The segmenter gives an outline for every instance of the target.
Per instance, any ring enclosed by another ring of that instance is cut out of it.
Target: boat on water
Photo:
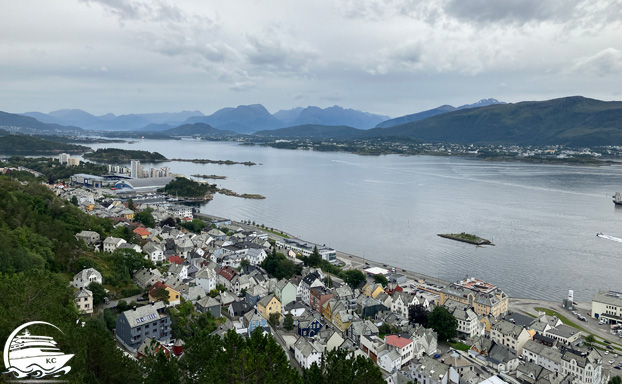
[[[617,192],[611,197],[613,197],[613,201],[615,205],[622,206],[622,193],[618,192]]]
[[[49,372],[59,370],[75,355],[71,354],[65,354],[56,347],[57,344],[52,337],[31,335],[27,330],[21,335],[15,336],[12,340],[9,349],[8,356],[11,366],[27,373],[37,366],[42,369]]]

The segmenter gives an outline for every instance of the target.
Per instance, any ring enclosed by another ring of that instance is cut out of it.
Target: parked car
[[[614,362],[614,360],[609,360],[609,364],[613,364]]]
[[[141,297],[139,297],[135,300],[138,302],[147,301],[147,298]]]
[[[612,343],[607,340],[604,340],[604,343],[609,344],[610,344]]]

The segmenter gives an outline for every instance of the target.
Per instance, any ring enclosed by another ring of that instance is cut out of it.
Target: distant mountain
[[[622,145],[622,101],[607,102],[575,96],[537,102],[530,101],[513,104],[497,104],[474,108],[463,109],[388,128],[377,128],[364,132],[364,137],[407,138],[430,142],[444,142],[468,144],[558,145],[581,146]]]
[[[374,127],[379,123],[388,119],[388,116],[377,115],[352,109],[345,109],[339,106],[335,106],[323,109],[318,107],[310,106],[301,110],[295,109],[287,111],[279,111],[274,117],[281,116],[282,120],[285,125],[297,126],[304,125],[320,125],[347,126],[362,129],[368,129]]]
[[[141,128],[136,130],[136,131],[155,132],[159,132],[168,130],[175,127],[168,124],[163,124],[151,123]]]
[[[376,125],[376,128],[386,128],[412,122],[426,119],[433,116],[457,110],[464,109],[476,108],[490,105],[501,104],[506,104],[490,97],[489,99],[484,99],[472,104],[467,104],[456,108],[450,105],[445,105],[432,109],[413,114],[407,115],[384,121]]]
[[[23,115],[35,118],[43,122],[56,124],[77,126],[89,130],[109,130],[113,131],[126,130],[144,130],[145,127],[151,124],[167,124],[171,126],[179,125],[184,121],[193,116],[204,116],[200,111],[184,111],[176,113],[127,114],[117,116],[111,113],[100,116],[96,116],[84,111],[77,109],[63,109],[46,114],[38,112],[26,112]]]
[[[201,117],[192,117],[186,120],[183,124],[191,124],[199,122],[211,125],[212,127],[232,130],[238,133],[242,133],[246,134],[261,130],[280,128],[285,125],[273,116],[260,104],[242,105],[235,108],[224,108],[217,111],[212,115]]]
[[[378,124],[375,128],[386,128],[403,124],[416,121],[423,120],[433,116],[457,110],[456,108],[450,105],[444,105],[439,107],[421,112],[392,119],[384,121]]]
[[[256,132],[254,136],[277,138],[298,138],[345,139],[349,139],[358,136],[362,131],[362,130],[346,126],[336,126],[314,125],[307,125],[295,126],[273,130],[268,130]]]
[[[487,99],[482,99],[476,103],[463,105],[457,108],[458,109],[466,109],[482,107],[492,105],[501,104],[505,104],[507,103],[503,102],[497,100],[493,98],[489,98]]]
[[[46,123],[40,121],[32,117],[8,113],[0,111],[0,129],[7,130],[5,131],[33,134],[48,134],[55,135],[57,134],[72,135],[82,134],[83,130],[79,128],[70,126],[64,126],[56,124]]]
[[[192,124],[185,124],[162,132],[162,133],[169,134],[173,136],[201,136],[205,137],[212,136],[218,136],[235,135],[236,133],[232,131],[225,130],[221,130],[204,123],[196,123]]]
[[[274,117],[281,121],[287,126],[291,126],[298,117],[303,109],[302,107],[298,107],[293,109],[287,110],[281,110],[273,114]]]

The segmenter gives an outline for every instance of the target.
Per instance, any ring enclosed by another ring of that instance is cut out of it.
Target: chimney
[[[134,306],[133,309],[135,312],[137,307],[135,306]]]

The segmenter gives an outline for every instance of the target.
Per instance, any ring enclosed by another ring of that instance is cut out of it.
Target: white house
[[[377,363],[380,368],[389,373],[392,373],[400,369],[402,365],[401,355],[395,350],[384,350],[378,355],[378,359]]]
[[[498,344],[507,346],[509,348],[519,356],[522,355],[522,347],[528,340],[532,340],[535,331],[529,331],[521,326],[502,319],[501,321],[491,326],[490,338]]]
[[[414,344],[413,340],[396,335],[389,335],[384,338],[388,350],[395,350],[399,353],[401,357],[401,361],[402,365],[408,364],[414,357]]]
[[[301,337],[294,343],[294,355],[296,360],[300,366],[304,368],[309,369],[313,363],[320,365],[321,360],[322,356],[321,347],[314,342],[312,343],[307,341],[305,337]]]
[[[203,267],[196,273],[195,278],[195,283],[203,289],[207,293],[216,288],[217,282],[217,275],[214,269],[206,267]]]
[[[80,314],[93,314],[93,296],[92,292],[85,288],[79,288],[74,294],[74,301],[77,307]]]
[[[117,249],[117,247],[124,243],[126,243],[126,240],[109,236],[103,242],[103,251],[106,252],[112,253],[113,251]]]
[[[152,242],[149,242],[143,246],[143,250],[146,254],[145,258],[152,261],[153,263],[162,262],[164,261],[164,252],[159,246]]]
[[[78,289],[82,288],[86,288],[93,282],[101,284],[103,283],[102,274],[96,270],[92,268],[87,268],[75,275],[70,285]]]
[[[391,311],[400,315],[405,319],[408,319],[408,310],[409,306],[419,304],[418,300],[417,300],[416,296],[408,294],[404,292],[395,292],[392,297]]]

